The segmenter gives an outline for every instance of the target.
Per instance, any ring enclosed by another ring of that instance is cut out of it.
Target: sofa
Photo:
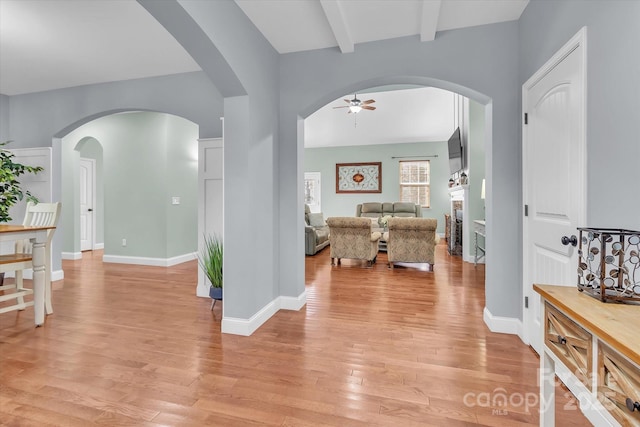
[[[401,202],[369,202],[365,203],[359,204],[356,207],[356,217],[380,218],[384,216],[399,217],[421,217],[422,215],[421,206],[413,203]]]
[[[384,233],[384,237],[386,241],[389,266],[392,270],[395,262],[412,263],[428,263],[432,272],[434,267],[435,255],[435,247],[438,241],[436,233],[437,224],[437,220],[432,218],[404,218],[394,217],[389,219],[388,224],[388,232]]]
[[[324,220],[322,213],[311,213],[309,206],[305,204],[305,254],[312,256],[330,244],[329,239],[329,229]]]
[[[378,244],[381,237],[381,232],[372,232],[372,223],[370,219],[366,218],[342,217],[331,217],[326,220],[330,230],[331,260],[331,266],[336,258],[339,266],[342,258],[367,260],[369,267],[375,263],[378,252]]]

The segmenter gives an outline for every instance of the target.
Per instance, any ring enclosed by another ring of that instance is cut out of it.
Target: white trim
[[[297,297],[279,296],[264,307],[249,319],[236,318],[230,317],[223,317],[221,324],[221,332],[225,333],[245,336],[249,336],[280,310],[292,310],[299,311],[306,303],[306,290]]]
[[[488,308],[485,306],[483,313],[483,320],[491,332],[518,335],[522,340],[522,323],[520,319],[514,318],[496,316],[492,315]]]
[[[221,332],[236,335],[249,336],[270,318],[278,311],[278,299],[275,299],[264,307],[250,318],[246,319],[229,317],[223,317],[221,324]]]
[[[94,245],[94,249],[96,250],[100,250],[104,249],[104,243],[95,243]]]
[[[279,297],[280,303],[280,309],[287,310],[299,311],[306,303],[306,289],[298,297],[282,296]]]
[[[65,260],[77,260],[82,259],[82,252],[62,252],[61,255],[62,259]]]
[[[522,114],[527,110],[529,90],[577,48],[582,47],[582,59],[581,63],[582,81],[582,102],[579,127],[580,136],[583,142],[582,151],[575,161],[582,165],[581,169],[583,174],[581,181],[582,187],[577,195],[581,199],[583,208],[579,211],[582,217],[577,219],[580,224],[587,224],[586,210],[587,204],[587,166],[586,151],[587,145],[586,134],[587,84],[587,26],[583,27],[538,70],[522,85]],[[528,297],[531,302],[535,294],[529,282],[530,273],[528,263],[530,255],[528,247],[530,239],[528,231],[527,221],[524,215],[524,205],[528,204],[528,190],[527,169],[528,161],[526,148],[527,144],[527,134],[523,120],[521,127],[522,131],[522,185],[523,205],[522,217],[524,218],[522,234],[522,271],[521,284],[523,292],[523,298]],[[532,314],[528,313],[529,309],[525,308],[523,303],[522,314],[522,333],[521,337],[524,343],[531,344],[530,334]]]
[[[169,267],[185,262],[193,260],[197,258],[197,253],[189,253],[182,255],[166,259],[160,258],[138,257],[131,256],[103,255],[103,262],[108,263],[115,263],[128,264],[154,266]]]

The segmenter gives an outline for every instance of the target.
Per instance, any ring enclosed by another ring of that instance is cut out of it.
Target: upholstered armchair
[[[339,266],[341,258],[358,259],[366,260],[370,266],[375,262],[378,251],[378,244],[381,237],[381,232],[372,232],[372,221],[368,218],[344,217],[331,217],[326,220],[330,230],[329,234],[331,253],[331,264],[334,265],[334,258]]]
[[[388,231],[385,235],[387,242],[387,251],[389,267],[393,269],[395,262],[414,263],[428,263],[433,271],[434,262],[435,246],[437,242],[436,232],[437,224],[437,220],[430,218],[403,218],[393,217],[388,220]]]

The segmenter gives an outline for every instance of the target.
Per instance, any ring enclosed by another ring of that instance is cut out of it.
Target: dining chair
[[[33,300],[25,303],[24,296],[33,294],[33,289],[24,288],[23,271],[33,267],[32,252],[32,246],[30,240],[16,240],[14,254],[0,255],[0,273],[15,271],[15,283],[0,286],[0,291],[15,290],[13,293],[1,295],[0,302],[11,301],[14,297],[17,301],[15,305],[0,308],[0,313],[16,310],[21,310],[33,305]],[[27,226],[56,226],[60,216],[61,202],[49,203],[38,203],[28,202],[23,224]],[[55,231],[53,227],[47,233],[47,240],[45,248],[45,312],[50,315],[53,311],[51,301],[51,242]]]

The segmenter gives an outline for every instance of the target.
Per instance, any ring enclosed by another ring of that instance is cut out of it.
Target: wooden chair
[[[15,283],[7,285],[0,286],[0,291],[16,290],[12,293],[0,295],[0,302],[9,301],[15,298],[18,302],[11,306],[0,308],[0,313],[16,310],[23,310],[27,307],[33,306],[33,301],[25,303],[24,296],[33,294],[33,289],[24,288],[23,277],[23,270],[33,268],[31,249],[31,242],[27,240],[16,241],[14,254],[0,255],[0,272],[5,272],[15,271]],[[23,225],[32,226],[56,226],[60,217],[61,203],[38,203],[28,202]],[[47,314],[52,314],[51,293],[51,243],[55,228],[48,231],[45,249],[45,310]]]

